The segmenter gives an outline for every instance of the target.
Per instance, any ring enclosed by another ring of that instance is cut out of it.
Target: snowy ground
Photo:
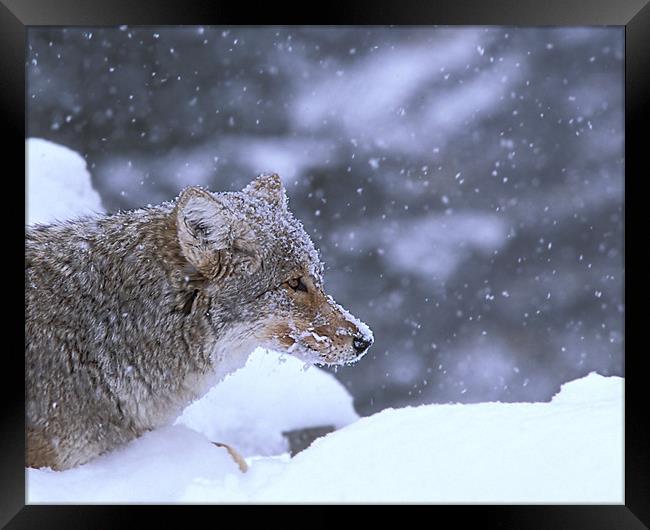
[[[623,378],[591,375],[564,385],[550,403],[498,403],[430,405],[387,410],[362,419],[355,413],[349,393],[335,378],[315,367],[308,368],[291,356],[257,349],[245,367],[231,375],[183,412],[175,424],[147,434],[119,449],[72,470],[27,469],[27,503],[168,502],[195,503],[264,502],[388,502],[489,503],[623,503]],[[102,209],[81,158],[73,152],[46,142],[29,140],[28,155],[29,222]],[[291,459],[283,431],[325,425],[334,425],[337,429]],[[225,449],[214,446],[211,441],[229,443],[246,458],[250,470],[243,474]],[[50,201],[40,200],[38,192],[48,190]]]
[[[350,397],[334,378],[314,367],[304,372],[302,362],[258,349],[247,365],[186,410],[177,424],[147,434],[130,444],[78,468],[62,472],[28,469],[27,474],[27,503],[85,503],[160,502],[201,503],[268,502],[585,503],[623,503],[623,379],[593,374],[565,385],[550,403],[487,403],[468,405],[434,405],[388,410],[359,420],[352,408]],[[344,427],[320,439],[291,459],[281,431],[333,423]],[[229,443],[244,455],[250,468],[244,475],[224,449],[213,446],[211,440]]]

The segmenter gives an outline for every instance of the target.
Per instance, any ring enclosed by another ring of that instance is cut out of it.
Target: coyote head
[[[323,289],[323,266],[311,240],[300,223],[287,208],[287,196],[278,175],[260,175],[240,192],[211,193],[195,186],[186,188],[177,200],[175,211],[176,228],[181,251],[187,261],[186,282],[198,275],[202,278],[200,294],[207,302],[208,316],[217,336],[236,329],[240,339],[257,345],[291,353],[309,363],[335,365],[356,362],[374,342],[371,330],[335,302]]]

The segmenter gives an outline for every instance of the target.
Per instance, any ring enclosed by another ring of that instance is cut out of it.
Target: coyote
[[[198,398],[227,374],[244,365],[250,353],[258,346],[290,353],[311,364],[336,365],[357,362],[373,342],[372,331],[323,292],[323,266],[313,244],[300,222],[288,211],[286,193],[277,174],[262,174],[239,192],[212,193],[196,186],[184,189],[176,200],[145,209],[26,227],[26,394],[27,466],[61,470],[76,466],[166,423],[171,423],[190,402]]]

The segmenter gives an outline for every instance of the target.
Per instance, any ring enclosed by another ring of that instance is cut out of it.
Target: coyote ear
[[[188,187],[182,191],[177,201],[176,214],[177,235],[183,255],[198,271],[210,277],[218,274],[220,259],[220,250],[228,248],[232,245],[231,236],[232,217],[229,211],[218,198],[207,191],[197,187]]]
[[[274,206],[282,207],[286,207],[287,199],[286,193],[279,175],[274,174],[261,174],[244,188],[243,192],[262,198]]]

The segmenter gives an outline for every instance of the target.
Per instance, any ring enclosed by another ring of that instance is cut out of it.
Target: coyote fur
[[[213,193],[198,187],[187,187],[176,200],[144,209],[27,227],[25,257],[26,327],[26,465],[60,470],[79,465],[176,418],[185,406],[204,394],[225,375],[244,365],[249,354],[258,346],[288,352],[311,364],[334,365],[356,362],[374,341],[371,330],[336,303],[323,289],[323,264],[302,225],[288,210],[286,193],[278,175],[262,174],[240,192]]]

